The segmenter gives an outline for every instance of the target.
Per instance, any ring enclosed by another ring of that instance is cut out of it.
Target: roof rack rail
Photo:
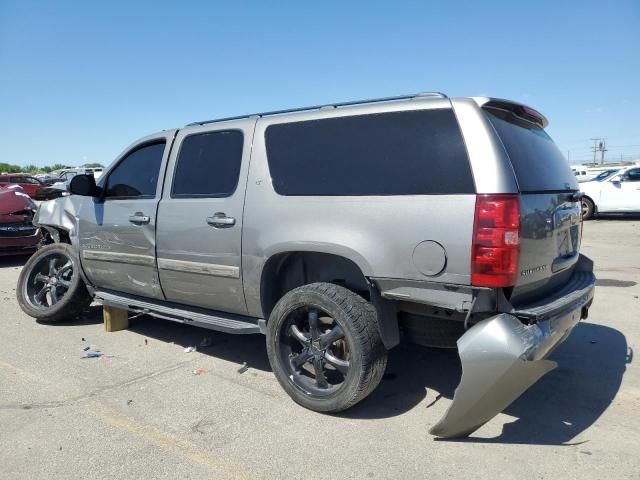
[[[409,100],[417,98],[427,97],[448,98],[445,94],[438,92],[422,92],[415,94],[385,97],[343,102],[330,104],[325,104],[289,109],[270,111],[230,117],[220,118],[211,120],[194,122],[186,125],[187,127],[212,123],[255,117],[261,117],[289,113],[301,112],[311,110],[317,110],[328,107],[338,108],[339,107],[385,102],[401,100]]]

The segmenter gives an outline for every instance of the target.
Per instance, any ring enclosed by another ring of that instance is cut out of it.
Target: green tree
[[[58,170],[68,168],[66,165],[57,163],[50,167],[52,171],[54,170]]]
[[[41,168],[35,165],[31,164],[30,165],[26,165],[23,169],[24,172],[27,172],[33,174],[38,173],[40,169]]]
[[[5,163],[3,162],[4,163],[0,163],[0,172],[13,173],[18,173],[24,170],[23,169],[23,168],[17,165]]]
[[[50,173],[52,170],[52,168],[48,166],[45,166],[41,168],[42,172],[46,173]]]
[[[102,164],[98,163],[87,163],[83,165],[82,166],[82,167],[89,168],[104,168],[104,166]]]

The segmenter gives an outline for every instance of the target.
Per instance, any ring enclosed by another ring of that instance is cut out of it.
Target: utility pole
[[[596,153],[600,151],[601,157],[600,164],[604,163],[605,152],[609,149],[606,148],[606,140],[603,138],[591,138],[590,140],[594,141],[594,146],[592,147],[593,153],[593,165],[597,165],[596,157]]]
[[[596,165],[596,154],[598,147],[598,142],[602,140],[599,138],[591,138],[590,140],[594,141],[594,146],[592,147],[593,153],[593,164]]]
[[[606,146],[606,142],[603,138],[602,140],[599,144],[599,149],[601,153],[601,165],[604,164],[605,152],[607,151]]]

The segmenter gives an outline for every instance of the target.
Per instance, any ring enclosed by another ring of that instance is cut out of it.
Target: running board
[[[196,308],[187,309],[184,305],[168,302],[164,302],[118,293],[102,290],[96,290],[94,294],[96,300],[106,305],[138,313],[147,314],[155,317],[198,326],[227,333],[238,334],[266,333],[266,320],[241,315]]]

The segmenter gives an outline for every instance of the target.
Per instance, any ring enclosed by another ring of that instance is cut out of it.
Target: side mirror
[[[80,174],[73,177],[70,182],[69,189],[69,193],[76,195],[94,197],[99,197],[101,193],[101,189],[96,185],[94,176],[91,174]]]

